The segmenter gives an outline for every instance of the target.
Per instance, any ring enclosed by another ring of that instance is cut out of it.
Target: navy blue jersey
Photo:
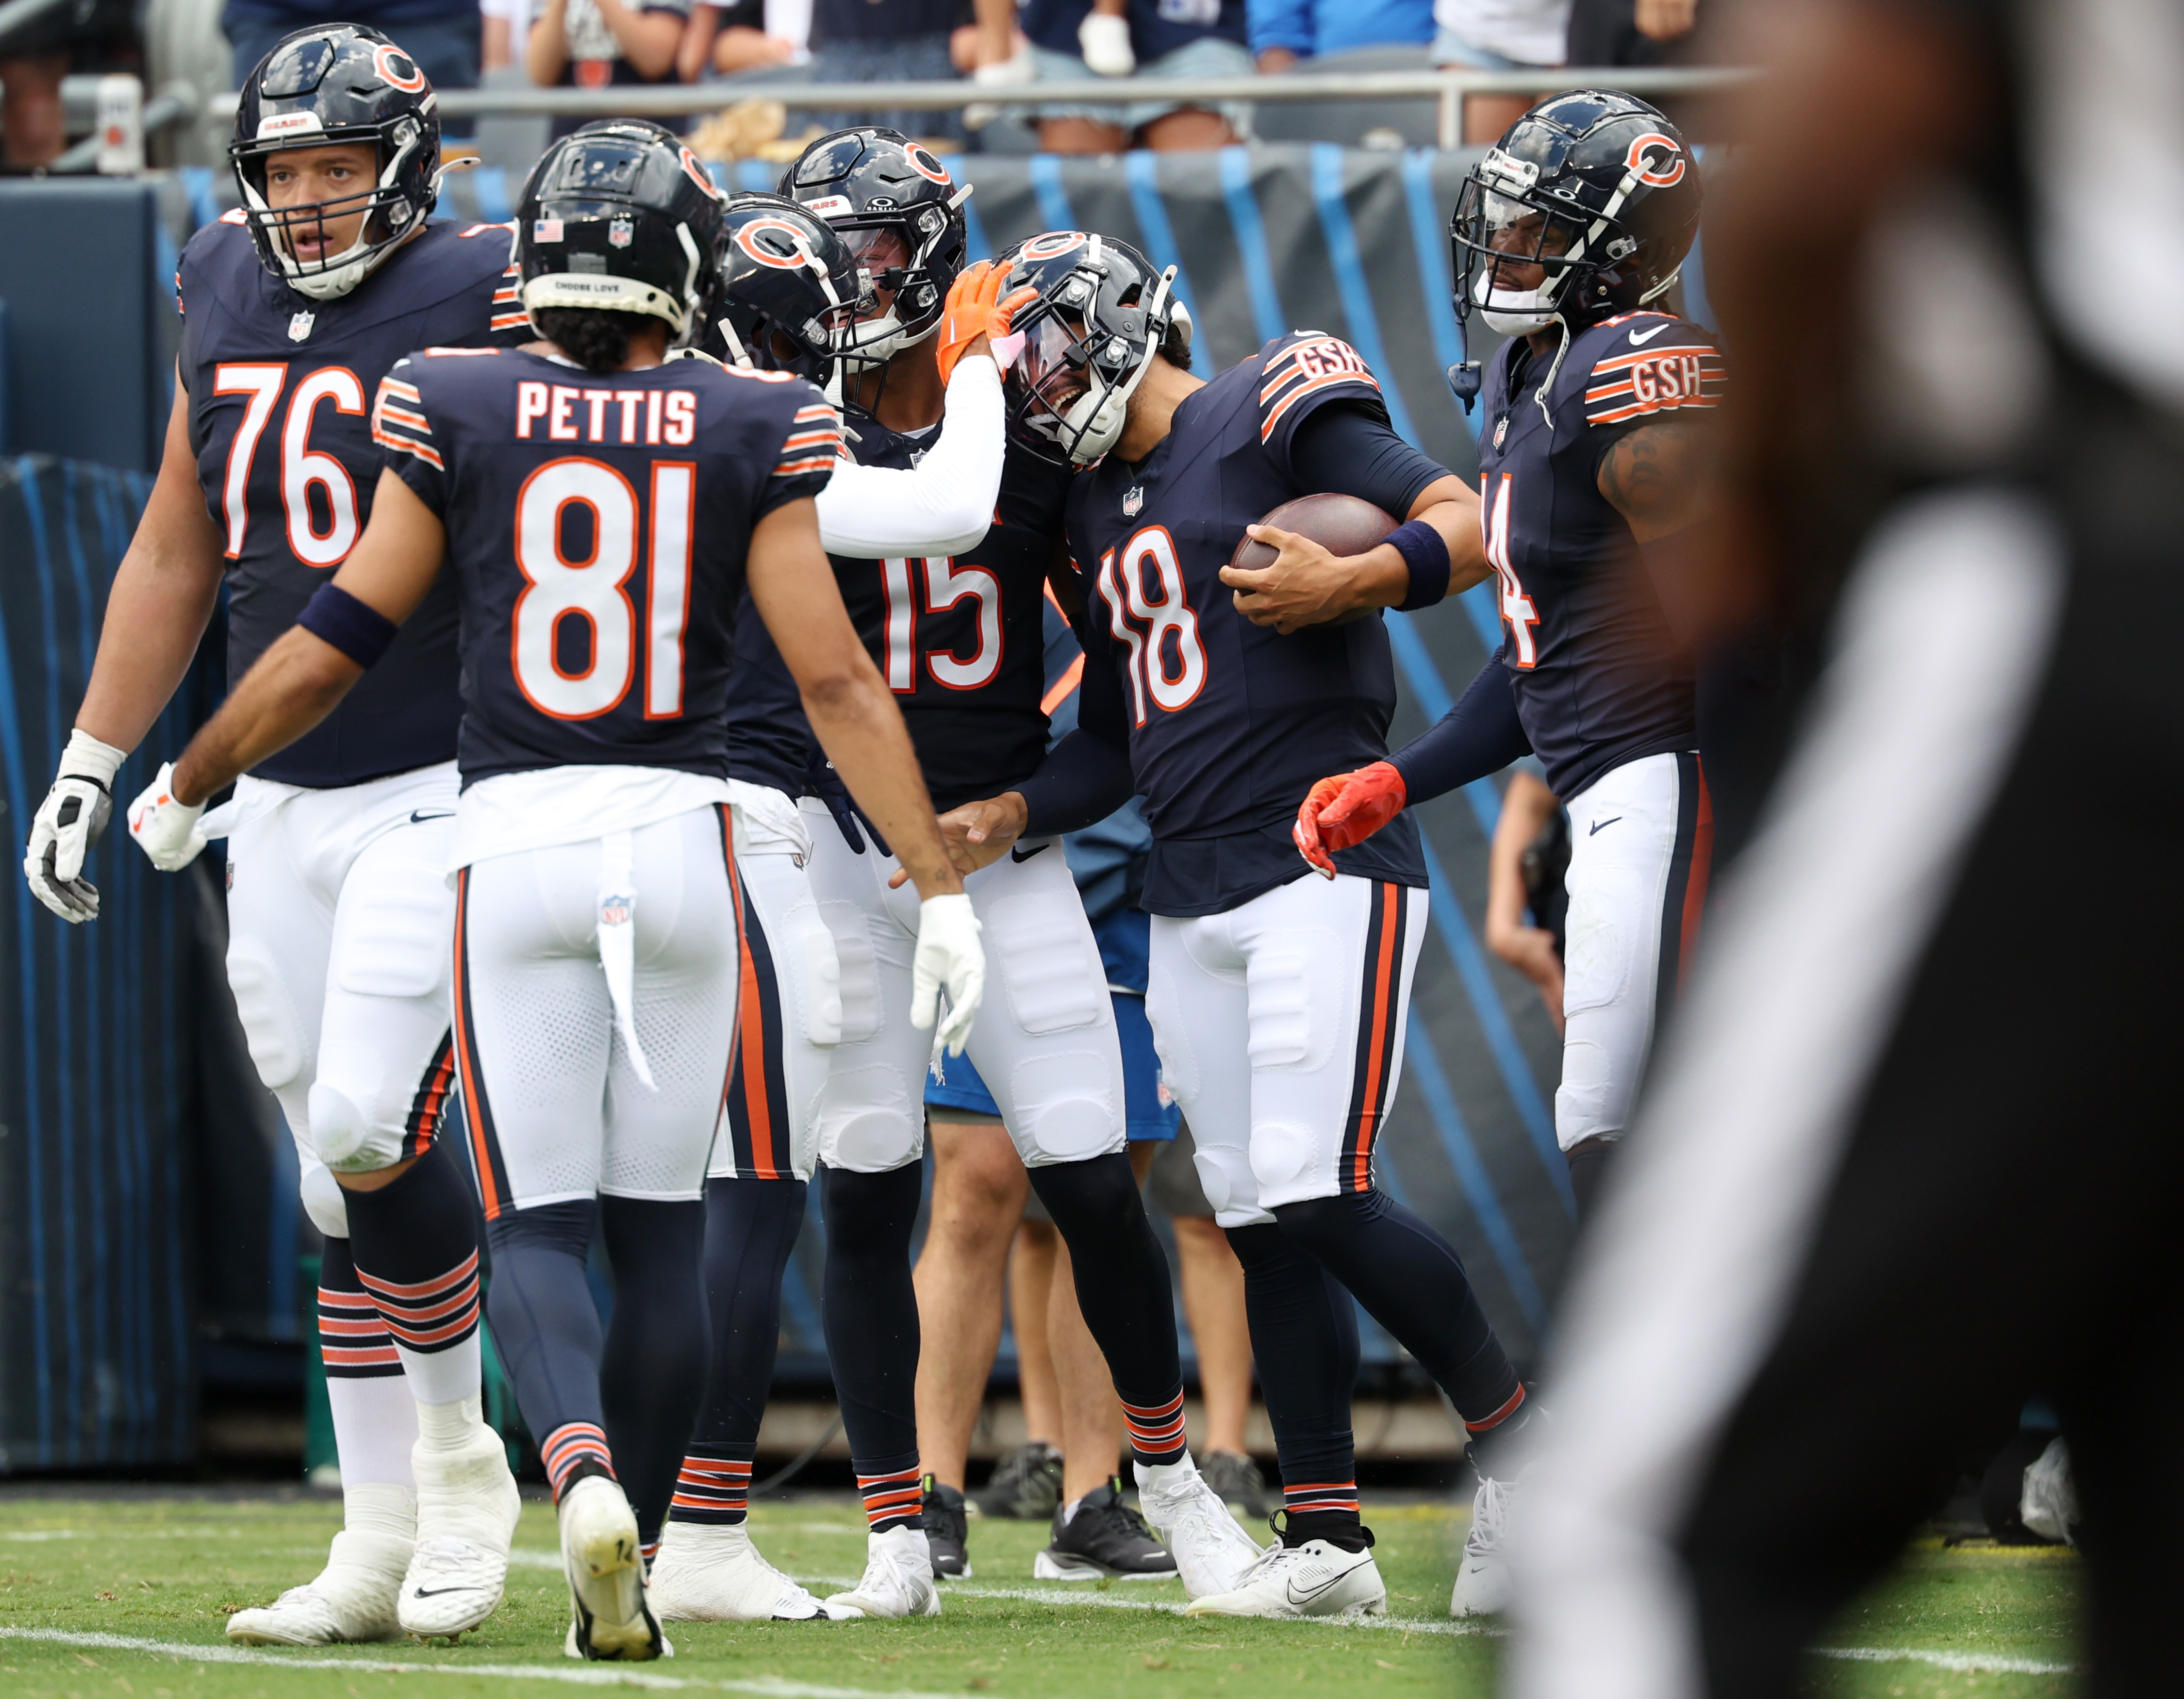
[[[803,710],[800,688],[746,593],[738,613],[733,644],[733,666],[728,688],[728,773],[733,779],[777,788],[793,797],[802,796],[822,759]]]
[[[1289,837],[1295,811],[1316,779],[1384,759],[1396,688],[1388,637],[1379,617],[1282,634],[1245,620],[1217,577],[1249,526],[1277,505],[1305,493],[1290,464],[1299,425],[1319,407],[1338,402],[1369,407],[1384,420],[1377,379],[1346,342],[1318,331],[1282,337],[1189,396],[1175,411],[1170,434],[1134,468],[1112,455],[1078,478],[1070,495],[1068,537],[1083,577],[1087,660],[1079,711],[1082,728],[1119,746],[1125,740],[1154,840],[1142,901],[1152,912],[1178,916],[1221,912],[1309,872]],[[1364,844],[1334,856],[1341,871],[1424,887],[1426,879],[1416,823],[1404,814]]]
[[[537,354],[438,349],[400,363],[382,384],[372,424],[388,464],[443,520],[461,611],[463,709],[459,758],[465,785],[498,774],[560,766],[627,765],[727,776],[727,696],[749,538],[759,520],[785,501],[815,496],[829,478],[841,442],[837,414],[814,387],[800,379],[685,360],[610,376],[588,373]]]
[[[1491,409],[1480,439],[1482,524],[1506,635],[1501,657],[1513,672],[1518,719],[1557,796],[1573,798],[1612,767],[1648,755],[1695,748],[1693,674],[1677,650],[1625,520],[1599,491],[1596,476],[1604,454],[1622,436],[1684,409],[1717,407],[1724,386],[1723,361],[1708,332],[1663,313],[1638,312],[1608,320],[1579,332],[1564,357],[1543,410],[1535,396],[1543,371],[1522,338],[1506,343],[1490,364],[1481,391]]]
[[[847,611],[902,711],[936,810],[997,794],[1036,769],[1047,747],[1042,625],[1047,569],[1059,547],[1068,473],[1011,444],[1006,455],[993,524],[978,546],[959,556],[870,559],[834,556],[833,565]],[[938,431],[905,437],[861,416],[854,421],[852,455],[861,465],[906,469],[937,439]]]
[[[265,270],[237,211],[198,231],[183,251],[175,281],[184,315],[179,367],[201,488],[228,560],[229,679],[237,681],[350,552],[368,519],[381,464],[367,415],[381,380],[399,358],[425,346],[505,347],[530,337],[510,259],[513,226],[431,223],[344,298],[315,302],[292,291]],[[319,727],[253,770],[259,777],[315,788],[343,786],[453,758],[460,716],[454,588],[440,585],[412,617],[383,659]]]

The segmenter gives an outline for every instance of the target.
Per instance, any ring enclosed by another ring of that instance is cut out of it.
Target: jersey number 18
[[[1207,665],[1195,611],[1189,605],[1183,575],[1172,537],[1165,526],[1155,525],[1139,531],[1118,550],[1109,550],[1100,557],[1097,581],[1100,596],[1107,607],[1110,632],[1128,650],[1135,726],[1146,724],[1148,700],[1164,711],[1178,711],[1196,699],[1206,681]],[[1157,587],[1157,594],[1148,593],[1148,572]]]

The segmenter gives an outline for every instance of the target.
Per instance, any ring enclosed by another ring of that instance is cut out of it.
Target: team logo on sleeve
[[[1641,134],[1632,142],[1626,155],[1626,168],[1636,174],[1639,181],[1656,188],[1669,188],[1682,180],[1686,171],[1687,158],[1680,144],[1669,136],[1656,131]]]

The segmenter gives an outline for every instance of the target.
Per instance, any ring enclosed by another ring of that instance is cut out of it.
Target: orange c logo
[[[1084,243],[1089,240],[1082,231],[1069,231],[1046,233],[1025,242],[1019,257],[1025,261],[1039,261],[1060,256]]]
[[[952,187],[952,181],[945,169],[925,149],[913,143],[905,148],[905,155],[912,168],[922,175],[944,187]]]
[[[777,217],[758,218],[738,229],[733,239],[737,246],[756,262],[775,269],[801,270],[809,263],[806,234],[791,221]],[[784,232],[794,253],[788,257],[760,247],[757,239],[760,234],[773,231]]]
[[[1680,182],[1686,172],[1687,159],[1680,144],[1673,138],[1659,132],[1646,132],[1634,139],[1626,155],[1626,168],[1636,173],[1640,181],[1655,188],[1664,188]],[[1666,162],[1657,164],[1648,159],[1649,151],[1658,148],[1666,151]]]
[[[419,92],[427,86],[426,79],[413,60],[393,44],[384,43],[376,46],[373,55],[373,69],[379,78],[389,86],[405,92]]]
[[[679,149],[680,163],[686,174],[712,199],[718,201],[725,198],[722,191],[705,168],[686,145]]]

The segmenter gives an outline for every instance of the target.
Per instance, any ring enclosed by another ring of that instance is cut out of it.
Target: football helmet
[[[888,309],[860,323],[845,355],[853,365],[878,365],[930,336],[941,322],[946,294],[964,263],[967,237],[962,208],[972,186],[958,186],[939,160],[923,148],[890,129],[868,126],[835,132],[811,142],[781,178],[777,189],[837,230],[876,288],[892,292]]]
[[[1031,238],[996,261],[1006,272],[1004,297],[1028,286],[1039,294],[1013,312],[1011,331],[1024,335],[1023,347],[1009,365],[1005,383],[1011,431],[1027,448],[1059,463],[1085,466],[1110,451],[1123,432],[1128,401],[1174,326],[1187,348],[1191,329],[1188,311],[1173,293],[1174,268],[1159,271],[1136,249],[1110,237],[1070,231],[1049,232]]]
[[[866,281],[841,238],[827,224],[792,200],[773,194],[743,193],[731,198],[724,208],[718,255],[719,296],[715,337],[733,363],[791,371],[825,387],[835,376],[836,357],[868,297]]]
[[[593,121],[553,144],[533,167],[519,200],[516,252],[526,311],[563,308],[632,313],[662,318],[678,339],[704,326],[713,309],[723,198],[700,161],[668,130],[638,119]]]
[[[440,180],[440,126],[434,92],[423,71],[388,36],[368,26],[326,23],[284,36],[251,72],[239,97],[229,154],[254,246],[268,271],[309,298],[326,301],[348,293],[422,224],[436,203]],[[267,160],[279,152],[345,142],[369,142],[376,148],[379,173],[372,188],[340,199],[273,209],[266,194]],[[323,235],[323,220],[361,212],[367,214],[356,241],[337,253],[298,261],[288,237],[305,229]]]
[[[1647,305],[1674,284],[1696,232],[1702,200],[1696,164],[1679,131],[1657,109],[1625,93],[1593,90],[1563,94],[1541,103],[1513,125],[1465,178],[1451,225],[1455,311],[1461,324],[1478,312],[1490,329],[1503,335],[1529,335],[1559,320],[1571,330],[1605,315]]]

